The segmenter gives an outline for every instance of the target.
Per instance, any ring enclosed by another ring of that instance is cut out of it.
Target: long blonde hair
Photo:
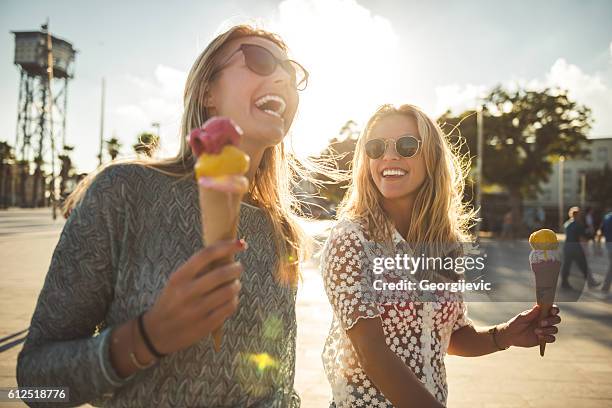
[[[449,246],[472,241],[469,230],[474,221],[474,213],[462,200],[464,188],[464,179],[469,167],[469,161],[458,154],[458,146],[452,146],[439,126],[433,121],[418,107],[408,104],[397,107],[388,104],[380,107],[369,120],[357,142],[352,164],[352,181],[338,211],[338,217],[364,221],[371,236],[379,242],[389,242],[394,226],[386,215],[382,205],[382,197],[371,176],[368,159],[365,153],[365,145],[373,128],[380,120],[393,115],[403,115],[415,120],[423,143],[419,154],[423,155],[426,172],[425,180],[417,192],[407,234],[404,238],[409,244],[427,248],[430,253],[444,253]]]
[[[299,277],[298,264],[306,256],[307,238],[298,224],[295,212],[299,210],[298,200],[292,192],[292,184],[305,175],[293,154],[286,153],[283,142],[266,149],[251,184],[249,194],[251,200],[267,212],[274,231],[273,239],[279,256],[278,278],[281,282],[296,285]],[[287,51],[287,46],[280,37],[270,32],[247,25],[237,25],[214,38],[195,61],[188,75],[184,92],[184,108],[180,129],[180,148],[178,154],[174,157],[163,159],[138,159],[115,161],[99,168],[83,180],[67,200],[63,210],[66,214],[81,199],[90,183],[101,170],[111,165],[126,163],[136,163],[181,180],[194,177],[193,169],[194,159],[186,137],[191,129],[201,126],[210,116],[204,104],[206,94],[212,81],[215,68],[220,64],[221,50],[231,40],[249,36],[261,37],[271,41],[280,47],[283,51]]]

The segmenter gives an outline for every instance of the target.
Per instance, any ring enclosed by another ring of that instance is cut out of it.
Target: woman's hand
[[[155,348],[162,354],[168,354],[188,347],[208,335],[223,324],[226,319],[236,311],[238,304],[238,296],[241,285],[239,281],[243,268],[239,261],[212,269],[209,268],[213,262],[230,257],[248,247],[243,240],[221,242],[207,247],[197,252],[171,275],[167,283],[153,307],[144,316],[144,326]]]
[[[561,321],[559,314],[559,308],[555,305],[551,308],[550,315],[538,324],[538,319],[540,312],[540,307],[536,305],[531,309],[523,312],[513,318],[500,328],[497,336],[500,346],[532,347],[538,345],[542,336],[547,343],[552,343],[556,340],[554,335],[559,332],[557,326]]]

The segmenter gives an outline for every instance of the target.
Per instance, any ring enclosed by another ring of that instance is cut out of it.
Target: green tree
[[[153,133],[149,132],[143,132],[138,135],[137,143],[133,145],[134,151],[138,154],[143,154],[151,158],[159,146],[159,136]]]
[[[115,158],[119,155],[122,145],[120,141],[115,137],[112,137],[112,138],[106,141],[105,142],[107,150],[108,153],[111,158],[111,160],[115,160]]]
[[[589,143],[586,135],[591,127],[592,119],[590,109],[569,99],[566,91],[555,89],[546,89],[542,91],[533,91],[522,89],[512,92],[498,86],[491,91],[484,99],[483,108],[484,138],[483,149],[483,184],[501,186],[508,192],[514,220],[520,220],[522,200],[526,198],[533,198],[540,190],[540,184],[548,180],[552,172],[553,164],[560,155],[569,158],[582,157],[589,152],[583,147]],[[439,118],[439,122],[454,141],[466,138],[461,151],[472,155],[477,152],[476,115],[474,111],[466,111],[457,116],[447,112]],[[476,165],[476,160],[472,160],[472,164]]]

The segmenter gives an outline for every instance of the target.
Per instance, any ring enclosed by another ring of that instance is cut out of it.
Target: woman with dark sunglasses
[[[444,357],[447,353],[465,356],[479,356],[506,349],[511,346],[534,347],[542,339],[553,343],[560,319],[558,307],[552,307],[552,315],[536,327],[539,310],[537,306],[518,315],[509,321],[489,328],[476,328],[468,317],[467,308],[460,293],[449,290],[420,291],[419,281],[427,280],[436,285],[458,283],[462,271],[421,268],[414,272],[386,261],[408,256],[419,257],[423,252],[432,258],[450,256],[454,259],[463,254],[463,245],[472,241],[468,229],[474,217],[462,204],[464,166],[454,153],[440,127],[418,108],[411,105],[396,107],[384,105],[371,117],[357,143],[353,161],[352,181],[338,212],[339,221],[333,229],[323,250],[321,264],[325,289],[334,312],[333,320],[322,356],[324,367],[333,392],[333,407],[442,407],[448,401]]]
[[[195,61],[185,86],[180,153],[171,159],[114,163],[84,181],[69,201],[74,205],[57,246],[33,316],[28,336],[18,359],[17,378],[20,387],[69,387],[69,407],[87,403],[111,407],[156,406],[193,407],[297,407],[301,404],[294,388],[296,321],[295,308],[298,262],[303,258],[304,238],[292,212],[295,202],[288,175],[300,171],[281,144],[294,119],[299,101],[298,91],[307,85],[308,72],[288,57],[286,44],[273,33],[238,25],[215,38]],[[217,244],[203,249],[197,190],[193,174],[194,159],[184,136],[213,116],[231,117],[245,131],[240,148],[250,156],[250,191],[242,204],[238,233],[244,240]],[[216,352],[210,334],[223,323],[225,329],[220,352]],[[237,263],[215,268],[215,260],[236,254]]]

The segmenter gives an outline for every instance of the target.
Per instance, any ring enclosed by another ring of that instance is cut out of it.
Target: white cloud
[[[128,117],[133,120],[140,123],[148,121],[148,116],[140,106],[134,105],[125,105],[116,108],[113,112],[124,117]]]
[[[583,104],[592,109],[594,125],[590,135],[597,136],[612,136],[612,97],[611,78],[601,73],[587,74],[579,66],[569,63],[563,58],[558,58],[543,77],[527,79],[523,78],[502,81],[503,85],[510,89],[520,86],[529,89],[542,89],[546,87],[557,87],[568,90],[568,95],[577,102]],[[437,99],[437,113],[441,113],[448,108],[458,111],[474,106],[475,100],[480,92],[490,90],[492,84],[484,85],[465,84],[467,85],[452,84],[436,87],[435,91]]]
[[[155,76],[161,87],[162,95],[168,98],[177,99],[181,100],[185,83],[187,77],[187,73],[173,68],[162,65],[158,65],[155,71]]]
[[[456,84],[440,86],[435,88],[436,101],[435,114],[437,116],[443,113],[448,109],[455,111],[461,111],[474,108],[477,103],[479,98],[482,98],[488,89],[487,85],[481,85],[467,84],[463,86]]]
[[[565,59],[559,57],[546,75],[546,84],[555,85],[570,90],[578,95],[584,96],[589,94],[598,93],[606,90],[606,86],[604,85],[601,77],[597,74],[591,76],[584,73],[578,66],[567,63]]]
[[[607,84],[601,74],[597,73],[590,75],[583,72],[577,65],[570,64],[561,58],[555,62],[546,76],[546,83],[551,86],[556,86],[568,90],[568,94],[578,102],[591,108],[595,122],[591,133],[595,136],[612,136],[612,118],[609,113],[612,112],[612,89],[609,83]]]
[[[127,86],[135,88],[133,92],[126,92],[127,95],[135,95],[128,103],[120,105],[111,111],[110,123],[121,123],[121,128],[115,129],[124,146],[122,153],[128,155],[132,154],[131,146],[135,141],[136,135],[142,131],[153,130],[151,122],[160,122],[161,126],[160,132],[162,136],[161,143],[162,148],[161,154],[165,156],[175,154],[178,148],[179,131],[182,102],[182,95],[187,73],[164,65],[158,65],[153,72],[153,79],[149,79],[132,75],[126,75]]]

